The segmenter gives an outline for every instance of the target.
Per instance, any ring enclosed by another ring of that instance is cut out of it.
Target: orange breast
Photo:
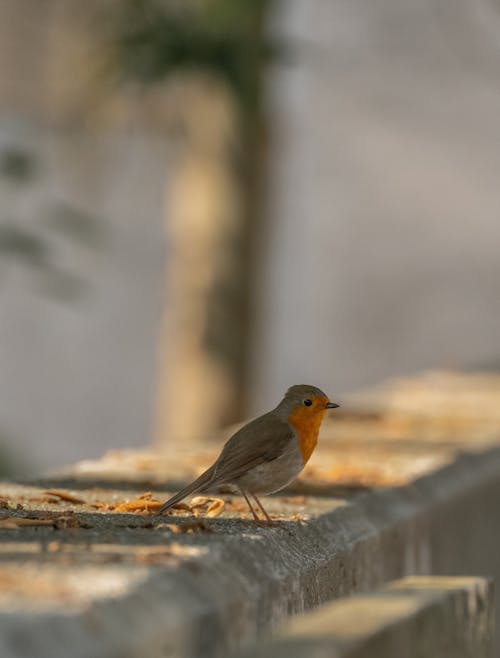
[[[318,435],[321,423],[326,412],[326,409],[323,404],[323,408],[312,409],[307,407],[299,407],[293,411],[289,418],[290,424],[296,429],[299,445],[304,463],[306,464],[315,448],[317,443]]]

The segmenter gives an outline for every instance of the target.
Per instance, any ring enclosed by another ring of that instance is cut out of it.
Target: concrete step
[[[491,658],[493,654],[494,610],[492,582],[482,578],[466,577],[436,577],[411,577],[395,581],[376,591],[325,604],[315,611],[292,619],[273,640],[256,645],[234,655],[234,658],[479,658]]]

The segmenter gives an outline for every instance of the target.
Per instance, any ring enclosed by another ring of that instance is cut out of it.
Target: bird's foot
[[[254,520],[256,524],[260,527],[275,528],[280,527],[280,525],[279,521],[275,521],[270,518],[268,519],[258,519]]]

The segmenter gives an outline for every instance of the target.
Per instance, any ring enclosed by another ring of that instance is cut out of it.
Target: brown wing
[[[247,470],[265,462],[272,461],[281,456],[289,443],[295,439],[294,432],[287,422],[278,420],[275,415],[265,414],[246,425],[242,428],[228,440],[215,464],[211,484],[231,482],[247,472]]]

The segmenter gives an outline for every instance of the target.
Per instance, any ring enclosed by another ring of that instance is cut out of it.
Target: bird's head
[[[276,410],[281,418],[289,423],[295,429],[303,459],[305,465],[315,448],[321,423],[328,409],[334,409],[340,405],[331,401],[327,395],[319,388],[309,385],[296,385],[289,388]]]
[[[293,386],[288,389],[283,399],[279,404],[277,409],[288,417],[291,415],[298,416],[305,421],[313,418],[317,418],[321,419],[328,409],[333,409],[340,406],[334,402],[320,389],[314,386],[302,384]]]

